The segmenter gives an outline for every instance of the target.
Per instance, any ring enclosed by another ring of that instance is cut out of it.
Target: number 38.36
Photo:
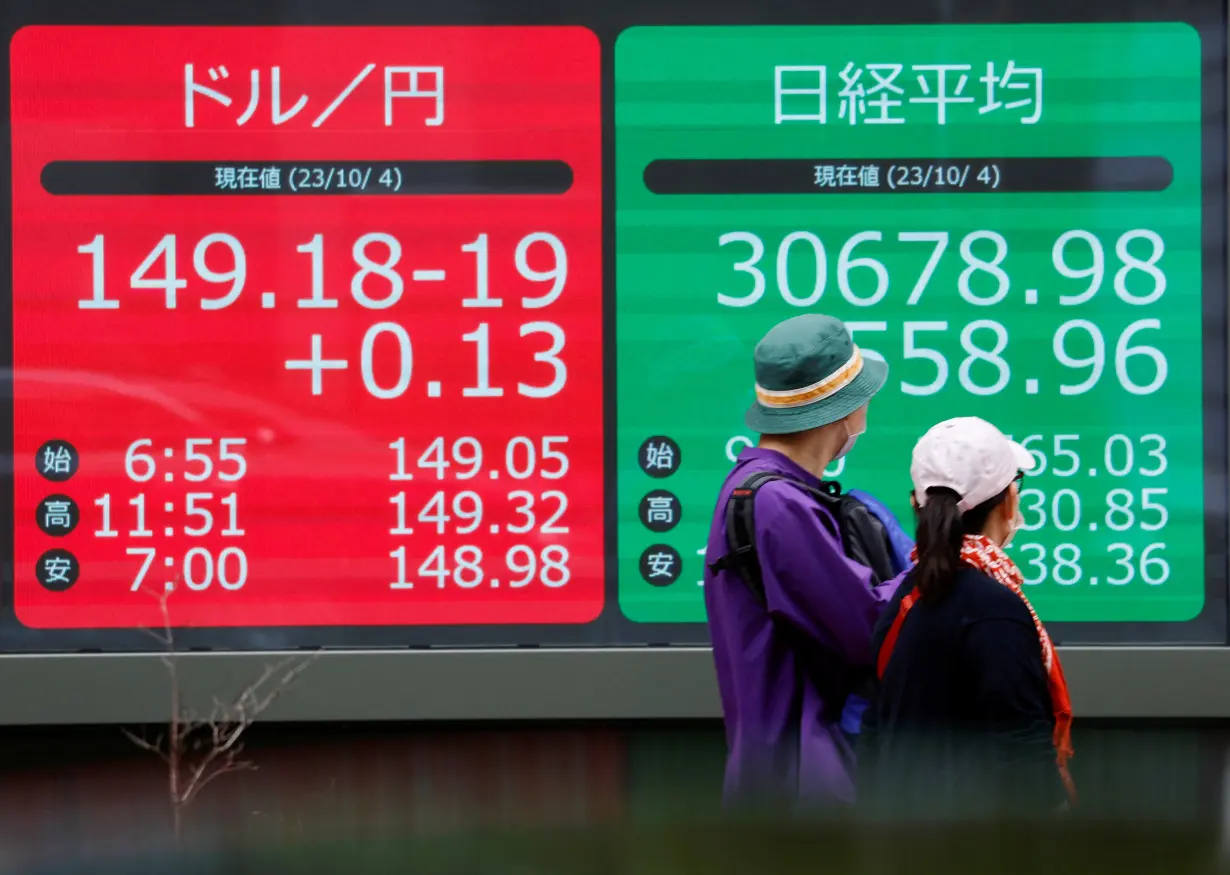
[[[1137,553],[1132,545],[1120,542],[1108,545],[1107,551],[1112,556],[1116,573],[1100,578],[1087,575],[1082,567],[1082,553],[1080,547],[1071,543],[1058,544],[1050,550],[1042,544],[1030,543],[1016,545],[1013,549],[1023,573],[1025,585],[1038,585],[1050,581],[1062,586],[1073,586],[1083,581],[1094,587],[1100,582],[1115,586],[1125,586],[1138,579],[1147,585],[1154,586],[1163,584],[1170,578],[1171,568],[1163,554],[1166,548],[1164,543],[1151,543]]]

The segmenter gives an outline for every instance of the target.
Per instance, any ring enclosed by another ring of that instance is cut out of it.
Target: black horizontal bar
[[[656,195],[800,194],[1035,193],[1158,191],[1168,188],[1173,178],[1173,167],[1164,157],[1042,158],[929,158],[703,159],[658,159],[647,164],[643,176],[645,186]]]
[[[52,195],[213,195],[236,196],[269,195],[550,195],[567,193],[574,179],[568,163],[555,160],[399,161],[226,161],[52,161],[41,170],[41,185]]]

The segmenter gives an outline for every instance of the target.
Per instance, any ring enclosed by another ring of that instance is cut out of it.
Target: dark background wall
[[[601,725],[385,724],[265,725],[251,729],[245,754],[258,768],[220,776],[186,812],[185,839],[206,844],[316,840],[332,836],[374,840],[382,836],[455,835],[507,829],[524,830],[682,823],[713,818],[719,812],[724,743],[720,723],[629,723]],[[75,858],[94,861],[140,848],[143,853],[171,841],[166,768],[154,755],[139,750],[115,727],[5,729],[0,734],[0,873],[42,860]],[[1078,725],[1074,766],[1085,812],[1097,818],[1210,825],[1223,821],[1224,768],[1230,753],[1230,723],[1127,724],[1087,722]]]

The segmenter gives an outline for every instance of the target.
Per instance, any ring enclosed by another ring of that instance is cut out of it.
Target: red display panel
[[[593,33],[577,27],[33,27],[19,30],[12,43],[15,608],[23,624],[44,628],[157,626],[163,592],[175,626],[371,625],[577,623],[595,619],[603,604],[603,474],[599,49]]]

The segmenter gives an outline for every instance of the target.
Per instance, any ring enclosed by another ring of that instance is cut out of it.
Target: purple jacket
[[[788,483],[773,480],[758,489],[755,508],[756,546],[760,557],[768,609],[760,606],[734,570],[714,574],[707,566],[727,553],[724,510],[731,491],[752,472],[772,471],[818,486],[821,481],[776,451],[748,447],[743,453],[722,487],[706,550],[705,595],[728,745],[724,795],[730,800],[759,790],[775,770],[800,799],[817,803],[854,802],[853,752],[838,723],[824,722],[822,695],[800,666],[798,655],[775,629],[774,616],[791,624],[802,635],[833,650],[855,665],[872,665],[871,633],[882,608],[895,591],[896,580],[871,588],[869,570],[845,557],[840,543],[823,520],[829,514],[812,497]]]

